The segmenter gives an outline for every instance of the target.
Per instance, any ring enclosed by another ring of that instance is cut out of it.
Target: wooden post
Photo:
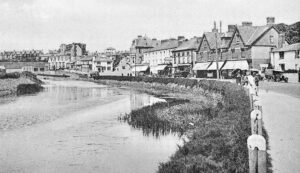
[[[249,173],[266,173],[267,168],[266,165],[266,141],[264,137],[260,135],[252,134],[254,135],[249,136],[247,140],[247,143],[249,155]]]
[[[262,115],[260,111],[258,110],[253,110],[251,113],[250,118],[251,116],[251,130],[252,134],[255,134],[262,135]]]

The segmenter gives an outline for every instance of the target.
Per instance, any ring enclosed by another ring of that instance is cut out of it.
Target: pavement
[[[262,105],[263,118],[264,126],[266,129],[269,136],[269,148],[268,152],[271,156],[273,168],[272,168],[274,173],[296,173],[300,172],[300,104],[300,84],[282,84],[273,82],[275,83],[263,83],[261,89],[260,87],[259,95]]]

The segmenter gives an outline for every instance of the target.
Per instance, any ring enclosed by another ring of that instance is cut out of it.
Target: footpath
[[[269,136],[269,145],[270,147],[268,151],[271,157],[273,166],[272,169],[274,173],[293,173],[300,172],[300,107],[300,98],[285,94],[271,91],[265,88],[264,88],[259,91],[259,93],[261,100],[264,123],[264,127],[265,127]]]

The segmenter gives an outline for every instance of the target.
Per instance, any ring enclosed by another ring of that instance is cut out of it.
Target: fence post
[[[262,106],[261,101],[258,100],[253,103],[254,109],[259,110],[260,110],[262,114]]]
[[[251,119],[251,130],[252,134],[255,134],[262,135],[262,115],[260,110],[253,110],[250,115]]]
[[[247,142],[247,143],[249,155],[249,173],[266,173],[267,168],[266,165],[266,141],[264,137],[260,135],[254,134],[248,137]]]

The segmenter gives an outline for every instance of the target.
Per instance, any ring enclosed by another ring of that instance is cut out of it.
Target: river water
[[[127,89],[115,88],[88,82],[76,81],[46,81],[45,90],[37,94],[10,98],[0,99],[0,172],[23,172],[30,173],[51,172],[60,173],[76,172],[131,173],[145,173],[156,172],[159,163],[167,161],[172,154],[176,151],[177,145],[181,143],[181,139],[176,134],[170,134],[157,137],[151,136],[145,136],[140,129],[135,129],[127,124],[118,120],[118,116],[129,112],[134,109],[157,102],[162,100],[149,95],[135,92]]]

